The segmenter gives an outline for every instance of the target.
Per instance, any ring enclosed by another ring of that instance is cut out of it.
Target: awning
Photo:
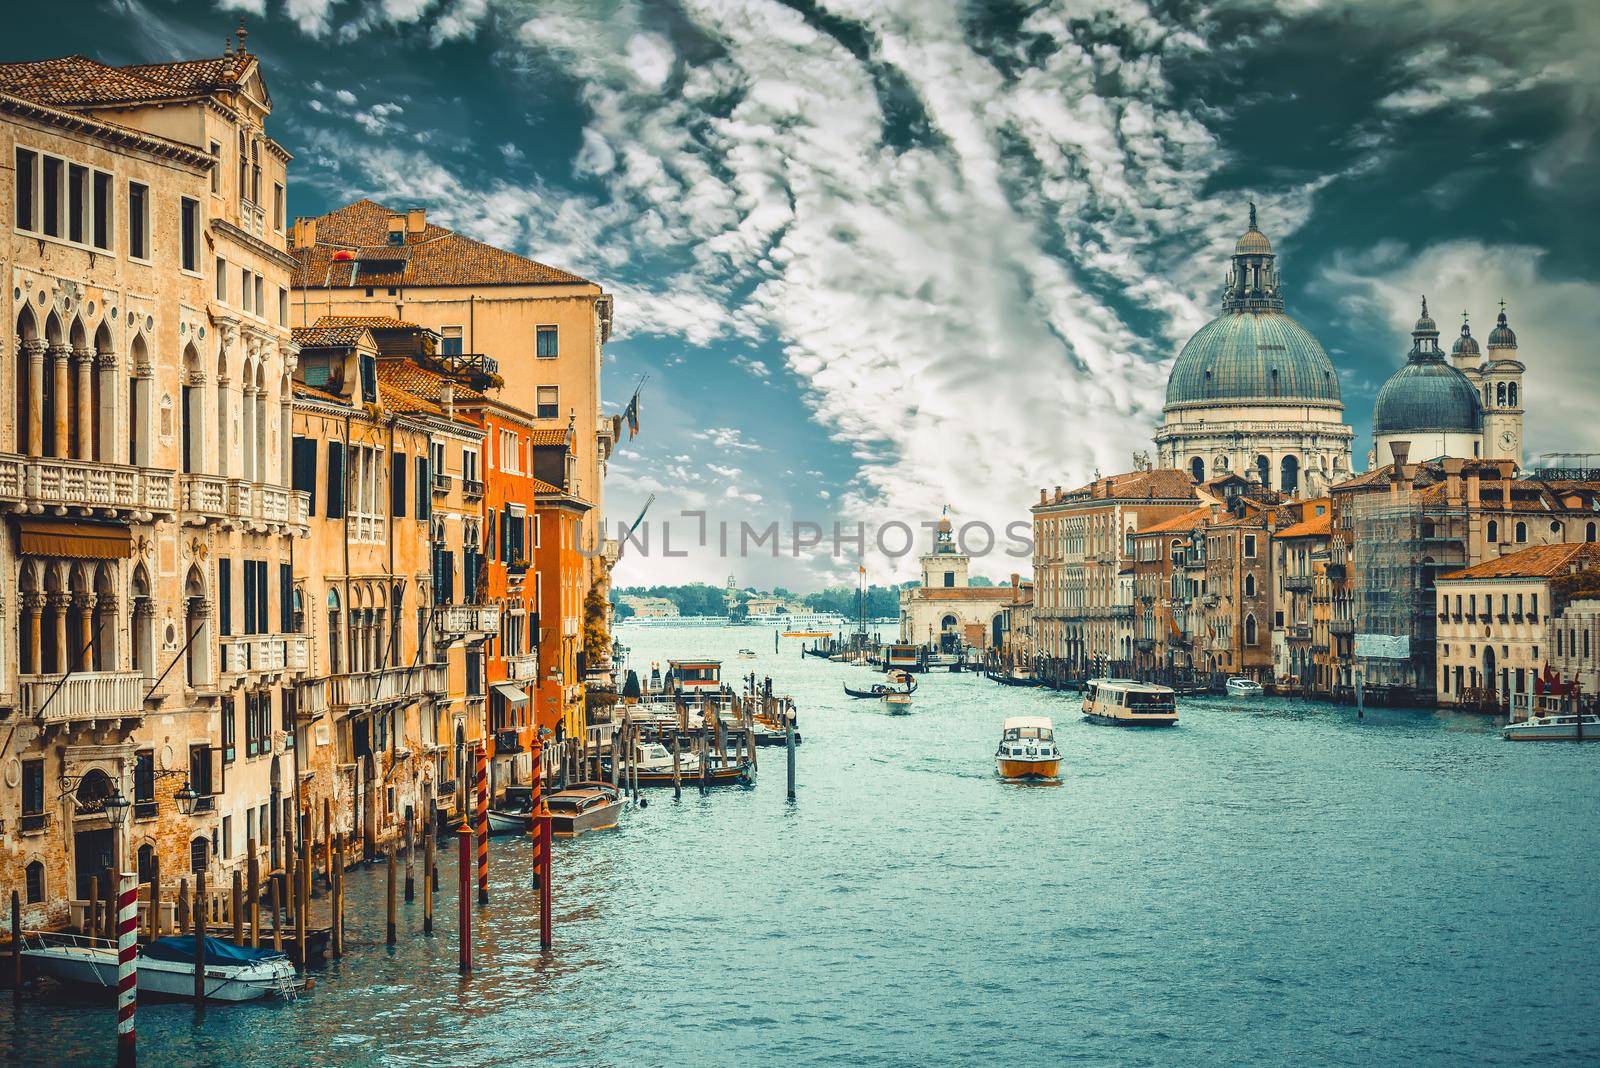
[[[25,519],[18,522],[21,554],[86,559],[123,559],[132,555],[131,528],[96,524]]]
[[[505,700],[508,708],[514,709],[522,707],[528,703],[528,698],[525,691],[512,684],[502,683],[497,683],[491,688]]]

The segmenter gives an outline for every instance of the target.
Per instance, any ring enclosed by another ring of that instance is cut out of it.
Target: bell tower
[[[1482,368],[1480,379],[1485,413],[1483,435],[1483,456],[1492,459],[1511,459],[1521,467],[1524,447],[1523,375],[1526,367],[1520,360],[1516,335],[1508,325],[1504,302],[1502,300],[1496,326],[1487,337],[1487,360]]]

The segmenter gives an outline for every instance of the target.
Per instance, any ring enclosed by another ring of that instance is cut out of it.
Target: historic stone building
[[[951,520],[942,516],[935,527],[932,550],[920,558],[920,583],[900,593],[900,640],[952,652],[965,645],[980,649],[999,646],[1005,631],[1004,611],[1013,599],[1013,587],[972,586],[969,577],[970,557],[959,548]]]
[[[282,803],[293,789],[294,688],[308,652],[288,613],[293,536],[305,532],[307,501],[287,487],[289,377],[297,356],[286,325],[289,270],[284,219],[287,155],[264,131],[272,102],[242,32],[237,50],[200,60],[114,68],[80,56],[0,66],[0,148],[13,177],[3,186],[3,315],[9,359],[3,362],[0,497],[10,512],[0,554],[4,575],[0,698],[15,717],[5,739],[0,882],[22,888],[28,926],[72,920],[92,880],[114,865],[148,875],[158,863],[171,879],[207,867],[216,885],[244,860],[248,842],[276,853],[291,833]],[[120,826],[107,818],[132,802]]]
[[[1316,339],[1284,311],[1284,299],[1271,242],[1257,227],[1253,204],[1248,231],[1238,239],[1223,292],[1222,314],[1202,327],[1184,346],[1170,373],[1163,423],[1155,435],[1158,467],[1186,470],[1197,483],[1232,471],[1257,479],[1265,487],[1296,495],[1319,494],[1351,472],[1352,429],[1344,422],[1340,388],[1332,362]]]

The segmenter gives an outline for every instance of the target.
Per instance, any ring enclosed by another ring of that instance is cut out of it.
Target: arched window
[[[1506,389],[1506,383],[1502,382],[1497,384],[1496,389],[1496,405],[1505,407],[1507,394]]]
[[[1525,522],[1519,521],[1515,524],[1514,532],[1515,540],[1518,544],[1527,542],[1527,528]]]
[[[1205,478],[1205,466],[1203,458],[1196,456],[1191,459],[1190,464],[1190,469],[1192,477],[1195,482],[1203,482]]]
[[[1586,525],[1585,541],[1590,543],[1597,541],[1597,524],[1593,521],[1589,521]]]
[[[26,901],[30,904],[44,903],[45,897],[45,872],[43,862],[35,859],[27,865],[25,874],[26,890]]]
[[[1271,479],[1271,467],[1270,460],[1263,455],[1256,458],[1255,463],[1260,483],[1264,487],[1269,487]]]
[[[1254,646],[1258,644],[1258,637],[1256,621],[1254,615],[1247,615],[1244,624],[1244,630],[1245,644],[1249,646]]]
[[[1254,574],[1246,574],[1244,581],[1244,596],[1248,598],[1253,598],[1256,594],[1256,582]]]
[[[151,844],[147,843],[140,846],[137,852],[137,862],[138,882],[143,883],[150,883],[155,877],[155,851]]]
[[[203,836],[196,836],[190,843],[190,854],[191,872],[198,873],[205,870],[208,865],[209,840]]]
[[[1491,543],[1498,543],[1499,539],[1499,533],[1498,522],[1494,520],[1490,520],[1487,525],[1487,540]]]
[[[1518,406],[1518,387],[1517,383],[1513,382],[1508,385],[1507,393],[1508,399],[1508,405],[1513,408]]]
[[[1298,490],[1298,480],[1299,462],[1297,457],[1293,455],[1287,455],[1282,458],[1280,469],[1280,490],[1287,494],[1295,494]]]
[[[331,672],[335,674],[342,673],[340,650],[341,625],[339,596],[336,590],[330,588],[327,597],[329,665]]]

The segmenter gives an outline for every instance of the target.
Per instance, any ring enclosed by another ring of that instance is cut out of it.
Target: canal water
[[[1119,1064],[1593,1064],[1600,1055],[1600,746],[1506,744],[1484,719],[1438,712],[1353,710],[1275,699],[1182,701],[1176,730],[1141,732],[1084,724],[1069,695],[1000,687],[974,675],[924,675],[910,717],[887,717],[875,702],[843,699],[842,682],[871,683],[872,673],[799,657],[798,643],[755,628],[622,627],[635,667],[686,655],[722,657],[727,677],[755,670],[800,699],[799,800],[785,802],[782,751],[765,749],[757,785],[711,793],[650,791],[648,808],[627,811],[619,831],[558,844],[557,949],[539,954],[523,842],[493,842],[491,906],[475,911],[479,968],[469,981],[457,977],[453,864],[446,857],[436,937],[420,935],[420,903],[404,909],[398,950],[383,946],[382,868],[351,875],[350,954],[297,1003],[211,1007],[201,1023],[184,1004],[141,1008],[139,1041],[145,1064],[580,1065],[1047,1063]],[[104,1002],[25,1001],[19,1010],[5,999],[9,1064],[108,1063],[113,1051],[113,1014]],[[1068,766],[1061,786],[1015,786],[995,780],[992,756],[1003,718],[1016,713],[1053,716]]]

